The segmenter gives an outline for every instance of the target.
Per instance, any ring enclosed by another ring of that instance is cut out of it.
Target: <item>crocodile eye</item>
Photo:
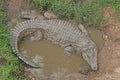
[[[68,50],[67,52],[70,53],[72,52]]]

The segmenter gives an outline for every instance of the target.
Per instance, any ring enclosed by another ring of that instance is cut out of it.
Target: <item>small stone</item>
[[[112,48],[108,47],[108,51],[109,50]]]
[[[107,34],[106,36],[105,34],[105,40],[109,39],[108,38]]]
[[[25,55],[26,53],[27,55],[27,51],[25,49],[21,48],[20,51],[21,53]]]
[[[28,52],[25,50],[21,53],[26,54]]]
[[[85,22],[87,19],[87,17],[84,16],[83,19]]]
[[[117,67],[114,71],[114,72],[119,73],[120,73],[120,66],[118,69]]]

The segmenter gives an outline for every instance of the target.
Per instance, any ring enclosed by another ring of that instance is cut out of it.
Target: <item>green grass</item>
[[[24,80],[24,79],[23,75],[21,75],[22,73],[20,69],[20,64],[18,63],[20,63],[18,58],[16,57],[15,56],[12,52],[12,50],[10,46],[9,38],[10,34],[9,36],[9,30],[6,28],[4,22],[5,24],[6,15],[3,11],[3,7],[4,5],[3,0],[0,0],[0,80]]]
[[[102,16],[102,12],[103,8],[109,4],[115,8],[116,10],[117,15],[119,16],[116,16],[120,18],[120,0],[78,0],[77,4],[76,2],[75,4],[74,0],[31,0],[34,1],[32,2],[36,4],[34,5],[38,7],[43,11],[51,11],[53,12],[61,18],[70,19],[72,19],[78,23],[81,23],[87,26],[95,26],[93,27],[99,26],[102,22],[103,21]],[[82,1],[83,3],[80,2]]]
[[[71,17],[73,13],[72,14],[73,9],[73,7],[72,9],[73,4],[72,0],[61,0],[63,1],[59,0],[33,0],[33,1],[37,7],[38,7],[43,11],[47,11],[48,10],[53,12],[56,13],[56,16],[57,14],[60,18],[64,18],[62,17],[66,18],[70,18]]]
[[[110,3],[115,7],[116,11],[116,13],[119,20],[120,18],[120,0],[109,0],[109,4]]]

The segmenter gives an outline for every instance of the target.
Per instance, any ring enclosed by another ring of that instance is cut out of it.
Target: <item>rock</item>
[[[84,21],[87,21],[88,18],[85,16],[83,18]]]
[[[120,67],[119,67],[115,69],[114,72],[119,73],[120,73]]]

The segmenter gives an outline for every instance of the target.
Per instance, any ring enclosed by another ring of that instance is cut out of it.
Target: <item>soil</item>
[[[11,20],[19,17],[20,12],[23,10],[27,10],[27,11],[31,9],[32,8],[32,4],[30,4],[31,0],[5,0],[5,9],[7,13],[8,17],[8,20]]]
[[[58,79],[51,79],[54,80],[119,80],[120,78],[120,23],[118,19],[116,18],[114,9],[112,7],[108,6],[104,8],[103,15],[103,19],[104,17],[107,21],[108,22],[99,27],[105,34],[104,35],[105,42],[104,46],[98,55],[98,62],[99,68],[98,70],[94,72],[92,71],[90,72],[86,75],[85,75],[78,73],[73,73],[63,77],[64,78]],[[24,0],[5,0],[8,1],[10,4],[10,1],[15,1],[13,5],[13,3],[10,5],[12,5],[11,7],[9,6],[8,10],[13,9],[13,11],[19,9],[20,9],[19,6],[23,3],[20,3]],[[32,73],[28,73],[27,76],[28,78],[29,76],[29,80],[37,80],[36,77],[34,77]],[[12,16],[13,12],[10,11],[9,14],[11,13],[11,17],[11,19],[13,15],[14,16],[13,14]],[[18,10],[17,12],[15,11],[17,13],[14,13],[15,14],[19,14]],[[19,5],[17,4],[19,3]],[[49,78],[48,80],[50,80]]]
[[[66,76],[62,78],[58,79],[51,79],[54,80],[119,80],[120,78],[120,39],[119,41],[120,37],[120,24],[119,19],[118,21],[115,15],[114,9],[112,7],[108,6],[104,8],[103,17],[104,18],[108,21],[108,22],[99,27],[104,33],[104,36],[105,42],[104,46],[100,52],[98,56],[98,62],[99,68],[98,70],[94,72],[90,72],[86,75],[85,75],[78,73],[73,73]],[[31,80],[37,79],[36,77],[32,77]],[[33,75],[32,73],[31,77]],[[30,77],[30,72],[29,75]]]
[[[105,38],[105,42],[104,46],[98,56],[98,63],[99,67],[98,71],[94,72],[90,72],[86,75],[78,74],[79,73],[75,74],[71,74],[65,77],[65,80],[119,80],[120,78],[120,34],[119,36],[120,32],[120,24],[119,20],[115,18],[116,16],[115,17],[115,12],[113,8],[109,6],[108,6],[104,8],[103,17],[103,18],[107,19],[108,22],[102,25],[100,28],[105,34],[104,33]]]

